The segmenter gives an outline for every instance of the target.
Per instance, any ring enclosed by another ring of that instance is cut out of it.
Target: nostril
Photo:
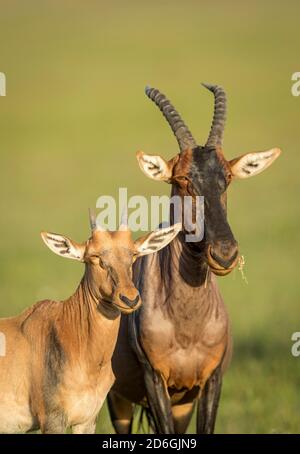
[[[119,294],[119,296],[120,300],[130,307],[130,308],[134,308],[138,303],[140,299],[140,295],[139,294],[135,297],[137,298],[131,299],[127,298],[125,295]]]
[[[138,294],[134,301],[134,307],[138,304],[140,300],[140,296]]]

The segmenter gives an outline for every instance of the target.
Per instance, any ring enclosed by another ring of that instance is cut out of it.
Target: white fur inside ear
[[[139,256],[147,255],[158,251],[168,245],[176,236],[182,228],[181,222],[172,226],[154,231],[149,234],[144,238],[137,240],[136,244],[136,248]]]
[[[137,155],[138,162],[141,169],[145,175],[155,180],[162,181],[169,181],[172,175],[172,170],[164,159],[158,155],[147,155],[141,152],[140,151]]]
[[[274,148],[267,151],[262,152],[258,152],[248,153],[236,159],[231,161],[231,171],[233,176],[237,178],[248,178],[256,175],[260,173],[270,166],[279,155],[280,155],[281,151],[279,148]]]
[[[56,254],[64,257],[81,261],[83,260],[84,250],[81,245],[77,245],[72,241],[68,238],[64,236],[52,233],[42,232],[41,236],[43,240],[50,250]]]

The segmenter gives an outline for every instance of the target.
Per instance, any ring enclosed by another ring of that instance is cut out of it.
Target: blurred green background
[[[300,330],[299,286],[297,259],[299,252],[299,125],[300,99],[291,95],[291,74],[300,70],[298,22],[300,13],[300,3],[296,1],[214,1],[112,1],[22,1],[2,0],[0,6],[0,70],[7,76],[7,96],[0,98],[1,213],[0,262],[0,317],[14,315],[38,300],[45,298],[62,299],[70,295],[77,285],[83,271],[82,265],[58,258],[45,249],[38,233],[44,229],[68,235],[77,240],[85,240],[89,233],[87,207],[94,206],[98,196],[105,194],[117,195],[118,187],[128,187],[129,194],[156,195],[169,193],[170,187],[147,180],[139,170],[135,158],[137,149],[171,158],[178,151],[176,141],[161,114],[144,94],[144,86],[149,83],[165,92],[181,113],[200,143],[206,140],[212,118],[213,100],[211,94],[200,86],[201,81],[222,84],[227,90],[229,108],[224,147],[228,159],[246,152],[279,146],[284,151],[278,161],[263,174],[249,180],[234,182],[229,191],[229,220],[246,261],[247,286],[238,271],[219,281],[232,321],[235,347],[233,361],[225,379],[216,431],[220,433],[274,433],[300,432],[300,360],[291,355],[291,334]],[[110,433],[112,429],[105,407],[99,418],[98,433]],[[190,432],[196,430],[192,422]]]

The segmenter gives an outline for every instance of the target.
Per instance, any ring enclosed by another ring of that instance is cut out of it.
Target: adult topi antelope
[[[97,415],[114,380],[111,364],[111,360],[118,333],[121,313],[129,314],[140,306],[141,301],[139,293],[132,281],[132,265],[137,257],[153,253],[168,244],[176,235],[181,227],[179,224],[153,232],[135,241],[131,238],[131,233],[124,224],[115,232],[104,231],[96,227],[95,218],[91,216],[92,235],[85,243],[79,244],[64,236],[51,233],[43,232],[42,237],[47,246],[58,255],[85,263],[85,273],[75,293],[64,302],[48,301],[41,301],[16,317],[0,320],[0,331],[5,336],[6,344],[5,356],[0,356],[0,433],[18,433],[40,428],[43,433],[63,433],[68,427],[72,427],[74,433],[94,433]],[[126,367],[122,372],[126,374]]]
[[[213,433],[221,389],[222,375],[231,356],[231,339],[228,315],[214,275],[224,276],[231,272],[238,262],[238,246],[227,220],[226,193],[231,180],[238,178],[247,178],[258,174],[268,167],[280,154],[278,147],[266,151],[246,154],[230,161],[226,160],[222,147],[222,141],[226,112],[226,97],[223,88],[213,85],[204,85],[215,95],[214,115],[210,132],[206,144],[199,147],[178,113],[165,96],[155,89],[147,87],[146,94],[161,110],[177,139],[181,152],[168,162],[158,155],[148,155],[139,151],[137,158],[142,171],[149,177],[157,181],[163,181],[172,185],[172,195],[187,196],[204,196],[204,238],[197,243],[185,241],[184,231],[164,250],[152,256],[137,261],[134,268],[134,281],[141,294],[144,305],[128,319],[122,319],[118,341],[113,358],[113,365],[116,381],[109,396],[109,407],[113,424],[118,433],[130,433],[132,425],[134,403],[145,406],[156,431],[162,433],[185,433],[195,404],[198,399],[197,422],[197,433]],[[125,363],[130,365],[125,378],[122,371]],[[127,342],[129,332],[131,343]]]

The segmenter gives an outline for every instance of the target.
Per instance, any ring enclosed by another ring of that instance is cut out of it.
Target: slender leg
[[[173,417],[174,419],[175,433],[178,434],[183,434],[186,432],[192,416],[194,407],[194,402],[190,402],[192,403],[187,403],[178,405],[174,405],[172,408]]]
[[[145,382],[147,394],[147,397],[151,413],[153,418],[157,433],[164,434],[174,434],[175,432],[170,399],[167,391],[166,386],[160,374],[149,367],[145,367]]]
[[[96,420],[94,419],[90,421],[89,421],[86,423],[77,425],[72,427],[72,433],[75,434],[95,434],[96,428]]]
[[[113,426],[117,434],[131,434],[132,432],[133,414],[134,410],[134,406],[131,402],[124,398],[120,396],[114,391],[110,391],[107,398],[108,402],[108,406],[111,419]]]
[[[197,417],[197,434],[210,434],[214,433],[214,430],[218,407],[219,402],[221,393],[222,379],[221,367],[219,366],[213,373],[207,382],[204,389],[199,398],[198,402]]]

